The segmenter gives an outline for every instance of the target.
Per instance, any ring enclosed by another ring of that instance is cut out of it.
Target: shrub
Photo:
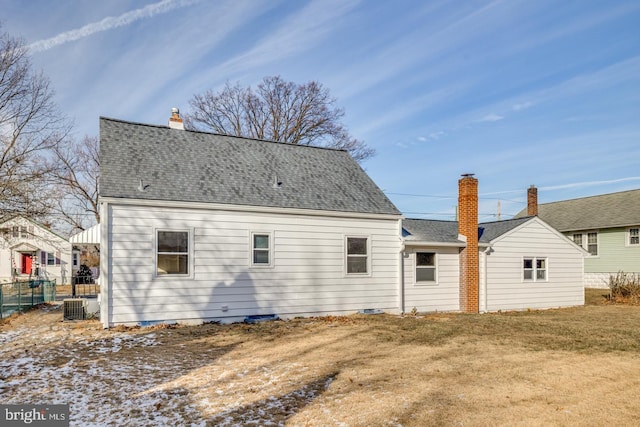
[[[609,278],[609,286],[611,293],[611,300],[614,302],[623,302],[635,304],[640,303],[640,275],[633,273],[633,274],[620,271],[615,275],[611,275]]]

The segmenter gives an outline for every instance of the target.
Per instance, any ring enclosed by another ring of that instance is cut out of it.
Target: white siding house
[[[582,305],[584,301],[584,289],[582,285],[583,263],[587,253],[536,216],[517,219],[479,224],[478,312],[509,310],[541,309]],[[403,224],[404,246],[403,280],[404,298],[404,311],[411,311],[414,307],[419,312],[460,310],[460,287],[465,285],[461,280],[459,252],[467,244],[458,234],[458,223],[453,221],[440,221],[413,219],[404,219]]]
[[[398,313],[400,293],[401,214],[345,151],[290,145],[131,123],[101,118],[101,319],[104,325],[164,322],[238,321],[249,315],[275,314],[282,317],[353,313],[361,309],[378,309]]]
[[[71,246],[67,240],[48,228],[36,222],[20,216],[17,216],[0,222],[0,281],[5,282],[38,278],[52,280],[59,284],[71,283]]]
[[[528,220],[489,241],[481,253],[480,263],[483,269],[480,279],[481,296],[479,305],[486,311],[535,309],[541,309],[582,305],[584,301],[584,289],[582,281],[584,259],[587,252],[570,241],[538,217],[530,217]]]
[[[176,112],[169,127],[140,124],[104,118],[100,120],[101,173],[100,192],[101,320],[104,326],[166,322],[238,321],[253,315],[275,315],[285,317],[354,313],[359,310],[376,309],[390,313],[448,311],[480,312],[573,306],[583,304],[583,258],[587,253],[536,216],[482,224],[477,223],[477,180],[467,173],[460,181],[459,212],[464,213],[459,222],[405,219],[346,151],[293,145],[183,130]]]

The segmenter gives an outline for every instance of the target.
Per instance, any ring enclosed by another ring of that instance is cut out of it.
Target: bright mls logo
[[[53,427],[69,427],[69,405],[0,405],[0,425],[4,427],[29,425],[30,426]]]

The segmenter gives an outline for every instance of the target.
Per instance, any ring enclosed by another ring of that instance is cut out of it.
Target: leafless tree
[[[55,147],[50,162],[50,171],[49,178],[57,192],[55,211],[63,221],[75,231],[81,231],[94,223],[100,223],[100,217],[98,201],[99,163],[99,141],[97,137],[85,136],[83,140],[78,142],[72,139],[67,139]]]
[[[53,100],[53,92],[50,88],[49,80],[41,73],[33,73],[24,42],[5,33],[0,33],[0,216],[19,214],[34,218],[42,217],[49,212],[50,204],[47,196],[47,179],[50,171],[46,157],[68,133],[69,127],[68,122],[58,110]]]
[[[284,81],[280,76],[265,77],[255,90],[250,87],[243,87],[238,84],[232,85],[228,82],[220,92],[209,90],[200,95],[196,94],[189,102],[192,111],[185,115],[187,126],[193,129],[207,130],[219,133],[295,144],[321,146],[347,150],[355,160],[362,161],[374,155],[375,151],[360,140],[353,138],[341,122],[345,112],[336,106],[336,99],[319,83],[313,81],[305,84],[299,84]]]

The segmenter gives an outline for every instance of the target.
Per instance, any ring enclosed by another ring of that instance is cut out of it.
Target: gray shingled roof
[[[479,225],[480,231],[480,242],[484,243],[488,243],[514,229],[533,218],[531,217],[522,217],[522,218],[498,221],[492,222],[482,223]]]
[[[172,129],[166,126],[148,125],[100,117],[100,197],[188,202],[205,202],[266,207],[295,208],[350,212],[400,215],[399,211],[346,151],[262,141],[195,131]],[[140,179],[146,188],[143,192],[138,190]],[[273,188],[276,180],[283,184],[279,188]]]
[[[402,223],[403,229],[403,236],[407,242],[414,241],[444,243],[463,243],[458,238],[458,221],[444,221],[421,219],[403,219]],[[488,243],[528,221],[532,218],[531,217],[483,223],[479,223],[479,243]]]
[[[403,219],[402,223],[403,231],[403,237],[408,241],[436,242],[439,243],[464,243],[458,237],[458,223],[454,221],[445,221],[421,219]]]
[[[599,229],[632,226],[640,225],[640,189],[601,195],[543,204],[538,205],[538,216],[544,221],[561,232],[595,229]],[[526,215],[526,209],[516,215],[516,217]]]

